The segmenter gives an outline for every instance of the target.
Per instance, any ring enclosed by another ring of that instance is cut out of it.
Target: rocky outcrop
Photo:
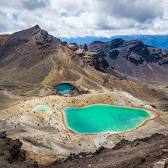
[[[153,167],[154,168],[168,168],[168,158],[164,159],[160,161],[155,163]]]
[[[21,149],[22,143],[21,141],[17,139],[15,140],[9,139],[11,138],[6,137],[6,133],[5,132],[1,132],[0,135],[0,167],[5,168],[38,168],[38,166],[37,162],[29,160],[26,160],[26,152]]]

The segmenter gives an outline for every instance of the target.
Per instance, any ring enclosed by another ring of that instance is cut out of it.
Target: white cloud
[[[101,0],[79,0],[77,1],[71,0],[11,0],[0,0],[0,33],[14,32],[18,30],[24,29],[34,25],[38,24],[44,29],[45,29],[56,36],[83,36],[88,35],[105,36],[109,36],[119,34],[168,34],[168,14],[167,10],[168,4],[167,0]]]

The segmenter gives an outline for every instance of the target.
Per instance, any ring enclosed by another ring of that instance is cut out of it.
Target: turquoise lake
[[[69,107],[64,109],[65,120],[67,127],[71,130],[76,133],[84,134],[103,133],[120,133],[129,131],[138,127],[142,124],[147,120],[150,119],[150,114],[144,110],[131,108],[119,107],[110,105],[98,104],[94,104],[96,105],[92,105],[80,108],[73,107]]]
[[[54,87],[59,94],[64,95],[70,93],[74,88],[74,86],[72,84],[68,83],[63,83],[59,84]]]

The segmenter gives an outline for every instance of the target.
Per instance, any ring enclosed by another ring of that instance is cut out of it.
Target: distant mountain
[[[83,37],[74,37],[70,38],[62,37],[59,38],[63,41],[66,41],[68,43],[73,43],[82,44],[82,45],[86,43],[87,44],[89,44],[93,42],[94,41],[99,41],[106,42],[111,40],[111,38],[102,37],[90,36],[87,36]]]
[[[89,51],[96,52],[95,56],[91,58],[90,63],[92,65],[97,69],[102,71],[103,72],[113,74],[116,72],[124,74],[130,77],[135,78],[146,83],[158,83],[162,84],[168,82],[168,51],[146,45],[142,42],[137,40],[127,41],[124,40],[120,38],[118,38],[108,42],[104,42],[96,41],[92,43],[88,46]]]
[[[120,35],[118,36],[113,36],[109,38],[104,37],[88,36],[84,37],[68,38],[60,38],[63,40],[68,42],[69,43],[73,43],[84,44],[84,43],[88,44],[94,41],[98,41],[107,42],[113,39],[117,38],[121,38],[128,41],[133,40],[139,40],[143,42],[148,45],[154,46],[162,49],[167,49],[168,51],[168,35],[126,35],[120,36]]]

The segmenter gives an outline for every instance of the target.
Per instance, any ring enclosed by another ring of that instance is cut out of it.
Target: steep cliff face
[[[109,42],[98,42],[98,41],[91,43],[88,47],[90,51],[93,51],[97,53],[97,54],[92,61],[96,69],[98,69],[104,72],[113,73],[114,71],[119,72],[127,76],[129,76],[140,80],[146,83],[166,83],[168,80],[168,76],[166,75],[168,71],[168,52],[165,50],[145,45],[143,42],[137,40],[129,41],[125,41],[119,38],[120,39],[116,39]]]

